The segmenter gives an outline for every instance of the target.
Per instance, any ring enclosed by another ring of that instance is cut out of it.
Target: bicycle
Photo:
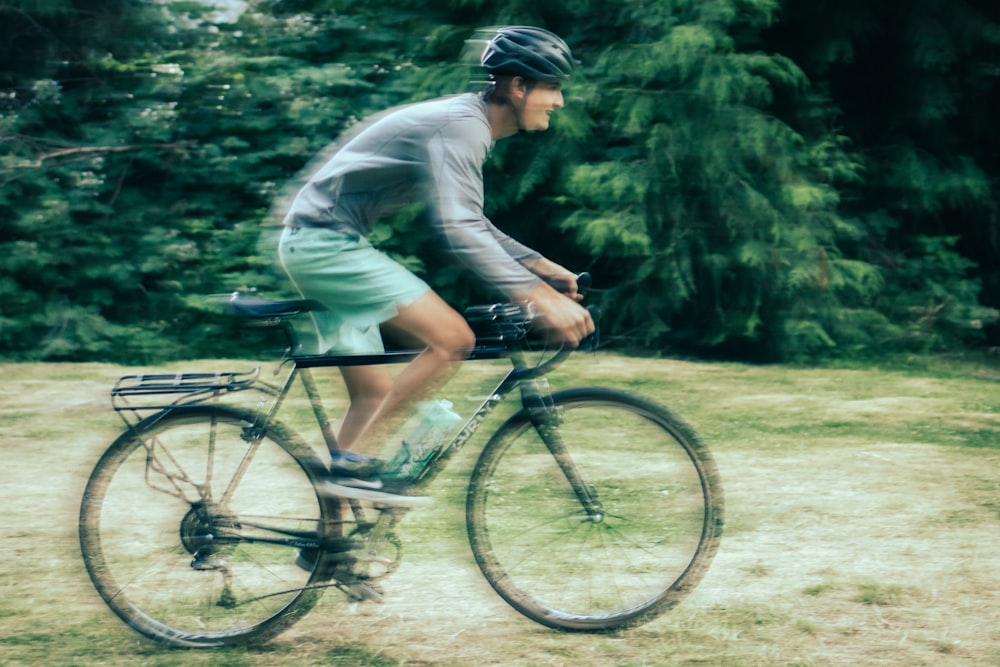
[[[329,587],[340,589],[352,600],[379,599],[379,582],[398,568],[403,548],[393,529],[408,510],[327,496],[316,491],[327,470],[309,445],[275,418],[296,380],[301,381],[324,441],[335,447],[336,439],[311,368],[410,361],[417,351],[351,356],[299,355],[294,318],[322,306],[307,300],[267,301],[234,294],[229,305],[233,315],[283,331],[288,345],[279,368],[290,367],[282,383],[262,380],[259,368],[245,372],[126,375],[111,389],[113,407],[128,425],[97,462],[83,494],[78,529],[84,562],[98,592],[113,612],[141,635],[174,647],[205,647],[266,642],[303,617]],[[569,356],[570,349],[546,350],[529,363],[531,318],[519,304],[472,307],[464,313],[478,335],[470,360],[508,358],[513,366],[460,429],[412,481],[415,490],[424,492],[497,406],[518,389],[521,407],[488,438],[471,473],[466,500],[466,527],[475,561],[495,591],[521,614],[545,626],[570,631],[612,631],[647,622],[676,604],[700,582],[717,550],[723,526],[724,504],[719,472],[710,452],[689,425],[661,404],[630,393],[594,386],[551,391],[545,376]],[[244,391],[259,397],[255,408],[234,407],[220,399]]]

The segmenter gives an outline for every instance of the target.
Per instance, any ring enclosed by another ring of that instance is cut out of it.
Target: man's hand
[[[595,332],[595,326],[589,312],[575,302],[582,297],[577,292],[575,275],[567,272],[573,288],[565,294],[558,292],[546,283],[541,283],[527,294],[526,299],[533,304],[537,314],[541,319],[541,325],[557,340],[574,348],[585,338]]]

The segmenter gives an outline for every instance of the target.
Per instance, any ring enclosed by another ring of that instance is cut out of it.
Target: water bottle
[[[410,435],[403,439],[402,444],[388,464],[391,476],[410,479],[416,479],[445,443],[446,438],[461,421],[461,417],[452,410],[453,404],[445,399],[420,404],[418,411],[421,419]]]

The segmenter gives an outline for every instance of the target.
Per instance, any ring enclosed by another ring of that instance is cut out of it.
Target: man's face
[[[549,126],[550,116],[552,112],[564,106],[564,102],[561,87],[561,83],[540,81],[532,87],[523,99],[523,105],[521,109],[521,117],[522,129],[526,131],[537,131],[546,130]]]

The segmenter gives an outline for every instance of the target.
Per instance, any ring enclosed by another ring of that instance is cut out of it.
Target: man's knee
[[[460,334],[461,339],[459,344],[456,349],[463,360],[469,356],[476,343],[476,337],[474,333],[467,323],[463,319]]]
[[[474,334],[463,318],[453,322],[445,329],[439,332],[439,341],[432,346],[450,361],[461,361],[467,358],[475,345],[476,339]]]
[[[465,319],[433,292],[429,292],[412,304],[402,309],[397,317],[390,321],[390,325],[416,337],[436,355],[446,361],[460,361],[468,357],[475,344],[475,336]]]

